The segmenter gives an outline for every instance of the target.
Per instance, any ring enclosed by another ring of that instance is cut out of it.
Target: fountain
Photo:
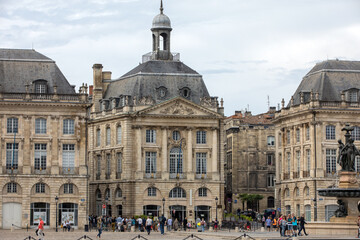
[[[345,144],[340,140],[338,141],[339,145],[339,152],[337,162],[343,169],[339,172],[339,183],[337,187],[331,187],[324,189],[319,189],[318,192],[320,196],[329,197],[335,197],[339,200],[337,202],[339,206],[334,215],[330,220],[333,229],[338,229],[340,235],[342,231],[345,235],[344,228],[338,224],[348,224],[348,234],[352,235],[357,233],[357,228],[356,224],[359,214],[358,203],[360,199],[360,187],[356,179],[355,164],[355,156],[360,155],[360,151],[355,146],[350,132],[354,130],[354,127],[350,127],[348,123],[341,131],[346,131],[345,138]]]

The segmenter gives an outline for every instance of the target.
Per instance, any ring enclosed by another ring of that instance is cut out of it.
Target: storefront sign
[[[74,224],[75,213],[73,212],[62,212],[62,223],[66,223],[68,220],[70,224]]]

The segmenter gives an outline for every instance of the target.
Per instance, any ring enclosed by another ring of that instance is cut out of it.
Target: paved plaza
[[[104,232],[101,239],[106,240],[113,240],[117,239],[126,240],[138,239],[159,240],[182,240],[193,234],[200,238],[188,238],[189,240],[193,239],[214,240],[234,240],[245,234],[243,233],[236,233],[235,231],[227,232],[229,231],[209,232],[200,233],[193,231],[189,232],[172,232],[162,235],[158,232],[153,232],[149,235],[137,232],[133,233],[125,232],[126,233],[112,232]],[[72,232],[56,232],[52,229],[45,229],[45,240],[75,240],[80,239],[85,235],[91,239],[95,240],[98,233],[94,231],[90,232],[86,232],[79,230]],[[30,236],[37,240],[34,229],[32,229],[27,232],[26,230],[15,230],[13,233],[9,230],[0,230],[0,240],[22,240],[26,239]],[[265,232],[258,231],[254,232],[245,233],[255,239],[260,240],[272,239],[270,240],[282,239],[284,240],[289,238],[280,238],[279,233],[277,232]],[[294,238],[295,239],[302,239],[307,240],[316,239],[341,239],[338,237],[330,236],[312,236],[310,232],[309,236]],[[342,239],[357,239],[353,237],[343,237]],[[139,234],[145,238],[138,238]]]

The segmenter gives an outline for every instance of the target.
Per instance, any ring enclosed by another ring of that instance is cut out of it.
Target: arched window
[[[304,194],[305,196],[309,196],[310,195],[310,191],[309,187],[306,186],[304,189]]]
[[[98,189],[97,188],[95,195],[96,195],[96,199],[99,200],[101,200],[102,196],[101,191]]]
[[[106,188],[105,195],[105,199],[106,199],[110,200],[111,198],[111,192],[109,188],[107,190]]]
[[[74,192],[74,185],[71,183],[66,183],[68,184],[64,184],[64,194],[73,194]]]
[[[116,194],[115,192],[116,195],[116,198],[122,198],[122,192],[121,188],[117,188],[116,190]]]
[[[16,182],[11,182],[7,184],[7,193],[17,193],[17,186]]]
[[[174,178],[178,175],[176,174],[182,174],[183,172],[183,154],[181,149],[179,148],[172,148],[170,151],[170,165],[169,163],[170,178]]]
[[[275,204],[274,201],[274,197],[271,196],[267,198],[267,208],[274,208]]]
[[[186,194],[185,190],[179,187],[175,187],[177,188],[174,188],[170,191],[169,196],[171,198],[186,198]]]
[[[294,190],[294,197],[299,197],[300,193],[299,189],[297,186]]]
[[[289,198],[290,196],[290,192],[288,188],[286,188],[285,191],[285,198]]]

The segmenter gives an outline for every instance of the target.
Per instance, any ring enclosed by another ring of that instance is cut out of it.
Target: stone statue
[[[360,154],[359,150],[358,150],[354,144],[354,140],[351,138],[351,134],[349,132],[353,130],[353,128],[348,125],[341,130],[346,131],[345,138],[346,138],[346,142],[345,146],[344,143],[340,140],[338,141],[339,145],[339,153],[337,161],[340,166],[341,166],[343,171],[347,171],[354,172],[355,170],[355,157]]]
[[[334,213],[336,217],[346,217],[348,214],[346,209],[345,204],[340,198],[337,202],[339,206],[337,210]]]

